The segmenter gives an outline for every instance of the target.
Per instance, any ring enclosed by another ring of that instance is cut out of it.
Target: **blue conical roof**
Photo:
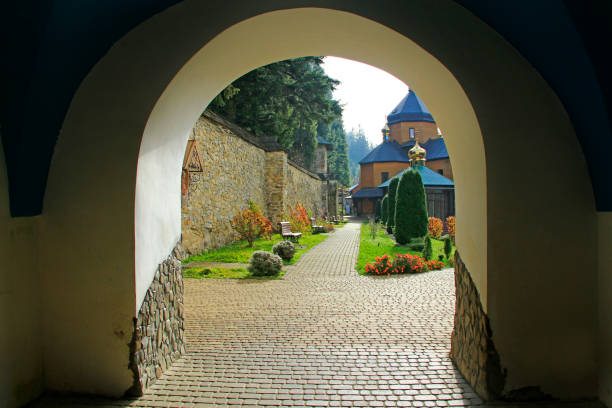
[[[387,117],[388,125],[401,122],[413,122],[422,121],[435,123],[434,119],[424,104],[411,89],[406,96],[402,100]]]

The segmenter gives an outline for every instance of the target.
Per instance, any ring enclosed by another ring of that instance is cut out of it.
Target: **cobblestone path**
[[[274,406],[421,407],[479,406],[481,401],[454,368],[448,357],[454,310],[454,283],[452,269],[399,277],[361,277],[353,270],[358,250],[360,223],[353,222],[337,230],[327,239],[304,255],[298,263],[290,268],[283,279],[267,281],[192,279],[185,280],[187,354],[177,362],[140,399],[127,401],[89,400],[43,400],[39,407],[104,405],[109,406],[158,407]]]

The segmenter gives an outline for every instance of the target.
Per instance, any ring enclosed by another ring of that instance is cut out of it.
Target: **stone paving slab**
[[[457,371],[448,357],[454,310],[454,281],[452,268],[418,275],[383,277],[359,276],[354,270],[359,244],[359,223],[351,222],[308,252],[279,281],[185,279],[185,301],[187,354],[173,365],[142,397],[132,400],[115,400],[47,397],[33,406],[42,408],[94,406],[115,407],[395,407],[461,407],[486,406]],[[600,407],[593,404],[563,405],[575,408]],[[527,406],[553,407],[560,404]],[[504,405],[511,408],[527,405]]]

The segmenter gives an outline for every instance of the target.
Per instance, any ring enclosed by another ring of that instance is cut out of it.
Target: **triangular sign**
[[[201,161],[199,152],[196,145],[195,140],[189,140],[188,142],[184,159],[183,168],[191,172],[203,172],[203,166]]]

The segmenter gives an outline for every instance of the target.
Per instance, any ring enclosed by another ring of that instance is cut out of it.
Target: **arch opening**
[[[491,61],[466,62],[431,34],[431,9],[410,5],[412,22],[423,18],[409,29],[400,24],[401,33],[364,17],[335,10],[310,8],[275,11],[247,19],[224,30],[194,54],[181,44],[171,62],[150,68],[138,62],[108,91],[108,79],[116,77],[116,67],[142,54],[140,43],[162,38],[167,28],[182,24],[180,18],[204,13],[196,2],[184,2],[139,28],[95,68],[75,97],[66,121],[54,160],[45,206],[48,212],[42,227],[43,257],[65,252],[66,242],[86,251],[91,249],[78,241],[91,217],[70,201],[75,196],[93,208],[94,217],[87,227],[100,244],[100,252],[91,257],[91,275],[75,280],[78,263],[68,260],[46,272],[45,331],[52,338],[45,354],[48,388],[118,395],[134,384],[132,374],[125,368],[131,338],[116,333],[132,333],[132,319],[137,313],[159,265],[169,256],[180,237],[180,169],[189,131],[204,107],[232,80],[261,65],[302,55],[336,55],[378,66],[415,88],[444,130],[456,181],[457,245],[477,293],[475,298],[489,316],[504,367],[508,368],[507,390],[538,384],[543,391],[564,397],[593,395],[592,318],[583,319],[582,311],[590,310],[593,282],[586,280],[577,293],[570,282],[559,283],[557,294],[533,300],[552,273],[536,276],[530,291],[517,281],[546,265],[560,269],[562,276],[569,277],[579,260],[564,264],[550,256],[538,259],[528,253],[523,259],[507,262],[511,253],[504,241],[514,242],[520,252],[545,235],[560,231],[554,218],[570,209],[576,210],[563,229],[582,238],[593,232],[592,197],[584,164],[565,112],[539,76],[505,43],[464,10],[450,3],[441,6],[469,28],[463,35],[481,42],[483,53],[495,53]],[[95,107],[118,119],[93,130],[95,155],[85,153],[85,158],[100,166],[94,172],[73,174],[74,154],[80,136],[96,122]],[[558,355],[564,344],[542,350],[542,343],[564,331],[558,328],[560,320],[552,318],[559,309],[579,328],[572,339],[573,351],[562,363],[539,364],[545,357],[537,353]],[[538,122],[541,139],[534,141],[535,148],[521,157],[523,167],[515,171],[513,158],[509,157],[511,132],[521,132]],[[536,89],[521,121],[515,121],[514,97],[504,82],[518,74],[515,87]],[[92,316],[101,321],[100,327],[82,330],[72,337],[61,333],[65,326],[50,323],[68,318],[82,328]],[[542,170],[549,183],[538,190],[534,181],[519,182],[530,167]],[[69,313],[51,292],[66,285],[74,292],[68,301],[75,307]],[[407,36],[428,47],[455,57],[452,70]],[[524,223],[515,222],[516,215],[540,226],[525,242],[518,242],[525,234]],[[90,377],[75,375],[94,349],[95,356]],[[561,204],[536,220],[528,210],[546,208],[548,199]],[[99,299],[90,315],[81,312],[78,307],[89,304],[91,292]],[[551,140],[558,149],[545,160],[532,153],[544,151]],[[520,196],[532,193],[530,206],[501,187],[510,185]],[[75,353],[66,362],[56,350],[68,344]],[[104,204],[99,203],[95,189],[101,187],[111,192]],[[564,305],[569,293],[580,306],[577,311]],[[571,172],[558,164],[569,159],[578,166]],[[171,39],[161,45],[172,56]],[[52,237],[64,234],[65,239],[54,243]],[[96,275],[106,277],[101,288]],[[522,343],[523,351],[516,353],[516,343]],[[499,89],[508,92],[500,102]],[[576,197],[562,201],[569,191]],[[120,90],[133,81],[130,91]],[[104,162],[112,157],[115,161],[112,166]],[[513,314],[523,317],[519,323]]]

